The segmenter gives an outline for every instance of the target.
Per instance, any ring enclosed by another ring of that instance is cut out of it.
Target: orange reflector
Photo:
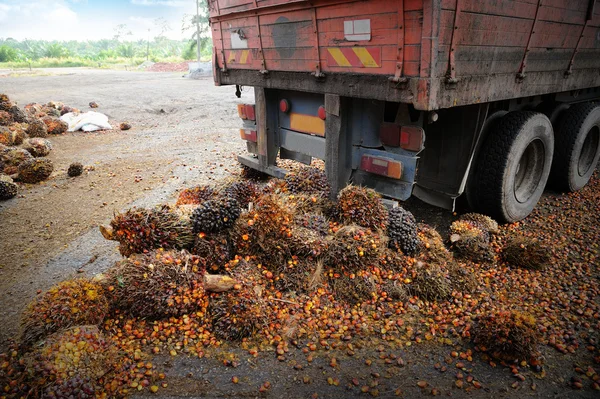
[[[421,127],[413,126],[401,126],[400,143],[400,147],[408,151],[412,151],[417,152],[422,150],[424,145],[425,135],[424,131]]]
[[[257,142],[257,131],[246,129],[240,129],[240,135],[243,140],[251,141],[252,142]]]
[[[302,114],[290,113],[290,128],[293,130],[305,133],[313,134],[321,136],[325,136],[325,121],[320,118],[316,116],[306,115]]]
[[[369,155],[362,155],[360,169],[371,173],[380,175],[396,179],[401,179],[402,173],[402,162],[391,159],[382,157],[376,157]]]
[[[246,113],[246,105],[244,104],[238,104],[237,106],[238,114],[241,119],[246,120],[248,119]]]

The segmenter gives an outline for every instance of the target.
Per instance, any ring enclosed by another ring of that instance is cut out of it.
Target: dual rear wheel
[[[555,133],[549,117],[542,113],[531,111],[517,111],[508,113],[494,122],[482,145],[468,188],[468,198],[471,208],[505,222],[514,222],[522,219],[529,215],[541,197],[547,182],[556,188],[566,191],[576,191],[586,185],[593,173],[600,157],[600,106],[589,103],[575,105],[561,112]]]

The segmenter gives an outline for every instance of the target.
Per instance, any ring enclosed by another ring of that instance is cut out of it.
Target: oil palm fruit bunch
[[[492,234],[497,234],[499,231],[499,227],[497,222],[488,216],[486,215],[475,213],[466,213],[468,214],[461,215],[459,219],[460,220],[475,222],[481,229],[483,229]]]
[[[28,122],[26,132],[29,137],[33,138],[35,137],[44,138],[48,137],[48,129],[45,123],[39,119],[31,116]]]
[[[481,225],[477,222],[466,220],[458,220],[453,222],[450,228],[450,235],[451,249],[459,256],[477,262],[490,261],[494,259],[494,254],[490,244],[490,236],[486,227]]]
[[[56,119],[60,117],[60,111],[56,108],[55,104],[49,104],[51,103],[44,105],[41,106],[41,109],[42,113],[51,118]]]
[[[36,349],[25,357],[27,372],[31,377],[30,384],[35,392],[34,397],[96,399],[96,394],[109,393],[112,379],[120,377],[124,370],[120,353],[116,344],[105,336],[96,326],[76,326],[64,331],[59,332],[50,337],[44,345]]]
[[[0,175],[0,200],[2,201],[10,199],[16,196],[18,192],[18,187],[8,175]]]
[[[32,138],[25,140],[22,148],[28,151],[32,156],[37,157],[45,157],[50,153],[52,149],[52,145],[50,141],[46,139],[40,138]]]
[[[387,228],[388,216],[388,211],[383,203],[379,194],[372,189],[353,185],[350,185],[339,192],[338,199],[337,213],[344,224],[356,224],[360,226],[376,230],[381,229],[385,230]]]
[[[3,169],[5,174],[15,174],[18,170],[19,165],[27,161],[33,160],[33,156],[29,152],[22,148],[8,147],[0,152],[0,165]]]
[[[369,300],[373,298],[373,294],[376,294],[378,290],[375,278],[367,272],[362,270],[355,273],[351,273],[347,271],[343,271],[342,273],[331,273],[329,279],[329,283],[336,299],[336,300],[348,303],[351,305],[355,305]]]
[[[113,307],[129,315],[142,318],[161,319],[196,312],[202,312],[206,309],[208,297],[202,285],[205,266],[201,258],[190,254],[186,251],[165,251],[160,249],[143,255],[136,255],[119,262],[106,273],[106,278],[103,282]]]
[[[338,271],[344,270],[352,273],[364,269],[371,264],[376,263],[387,247],[387,238],[368,229],[355,225],[349,225],[341,228],[332,235],[327,237],[325,243],[326,249],[323,255],[326,266]]]
[[[317,168],[304,167],[298,170],[287,173],[284,179],[286,186],[288,192],[295,194],[301,194],[302,193],[321,196],[325,197],[329,195],[330,186],[324,171]]]
[[[130,130],[132,128],[131,124],[130,124],[126,122],[122,122],[119,126],[120,130],[125,131]]]
[[[318,266],[316,261],[309,259],[304,259],[297,257],[292,257],[287,263],[283,265],[278,272],[273,274],[272,280],[276,289],[283,292],[287,292],[304,293],[309,292],[312,288],[312,282],[316,276]]]
[[[263,181],[268,180],[270,176],[267,174],[254,169],[242,164],[240,164],[241,169],[240,174],[242,178],[248,179],[256,181]]]
[[[449,261],[453,259],[452,255],[446,247],[442,238],[438,231],[433,227],[426,224],[419,223],[417,226],[418,230],[417,234],[420,242],[419,249],[420,257],[426,260],[440,261]]]
[[[316,213],[304,213],[300,214],[296,214],[294,220],[296,224],[304,228],[312,230],[323,236],[327,235],[329,231],[329,221],[322,214]]]
[[[78,162],[75,162],[70,165],[68,169],[67,173],[69,177],[73,177],[80,176],[83,172],[84,168],[82,164]]]
[[[9,98],[6,94],[0,94],[0,111],[3,111],[8,112],[11,108],[13,105]]]
[[[42,158],[34,158],[21,163],[18,167],[18,173],[17,180],[25,183],[34,184],[48,179],[52,173],[54,169],[53,163],[50,160]]]
[[[217,194],[217,192],[214,187],[206,185],[202,185],[191,188],[182,190],[179,195],[176,205],[198,205],[202,203],[207,200],[213,199]]]
[[[423,300],[432,301],[437,301],[449,299],[452,292],[451,283],[446,270],[443,266],[434,262],[425,263],[418,260],[410,271],[410,282],[407,286],[408,291],[413,295],[417,296]]]
[[[26,138],[26,134],[20,125],[12,127],[8,127],[0,126],[0,144],[8,146],[14,146],[22,144],[24,139]]]
[[[238,341],[251,336],[262,329],[267,323],[267,307],[263,300],[256,292],[253,287],[242,285],[237,289],[222,293],[211,298],[209,309],[209,313],[212,323],[212,330],[217,338],[228,341]]]
[[[236,181],[227,185],[222,191],[222,195],[228,197],[235,199],[238,203],[241,208],[246,209],[250,203],[255,201],[258,194],[258,188],[256,184],[250,181]]]
[[[30,303],[24,311],[21,324],[22,328],[21,342],[25,347],[29,347],[54,332],[77,325],[95,325],[101,323],[108,311],[108,301],[103,288],[100,284],[85,278],[81,278],[62,282],[54,286]]]
[[[471,335],[474,342],[481,350],[498,359],[506,361],[527,361],[538,356],[537,348],[539,340],[539,335],[535,318],[531,315],[517,310],[503,310],[501,309],[485,315],[478,318],[472,330]]]
[[[59,119],[55,116],[45,116],[42,120],[46,125],[48,134],[56,135],[65,133],[68,129],[68,124],[65,122]],[[59,111],[54,110],[57,112]]]
[[[227,197],[220,198],[206,201],[199,205],[193,213],[191,219],[193,226],[193,230],[195,234],[202,233],[215,233],[220,232],[233,226],[240,215],[240,208],[239,204],[234,198]]]
[[[0,126],[8,126],[15,122],[11,114],[5,111],[0,110]]]
[[[389,210],[389,218],[387,231],[389,239],[389,246],[393,249],[400,249],[406,256],[413,256],[418,252],[419,242],[417,231],[417,225],[416,220],[412,213],[401,207],[397,207]]]
[[[202,233],[197,233],[191,253],[204,259],[206,263],[206,267],[209,272],[214,273],[222,270],[225,266],[235,255],[235,249],[228,232],[208,234]]]
[[[123,213],[116,214],[112,220],[109,228],[104,228],[103,234],[106,238],[120,242],[119,249],[121,254],[126,257],[136,253],[144,253],[158,248],[171,249],[184,249],[192,247],[195,238],[192,232],[192,226],[189,219],[182,217],[170,207],[164,205],[149,209],[133,208]]]
[[[502,257],[509,265],[534,270],[542,270],[550,263],[551,257],[551,252],[549,248],[544,245],[538,240],[524,236],[515,236],[508,239],[502,250]]]
[[[27,123],[28,121],[28,117],[22,109],[16,105],[13,105],[8,111],[8,112],[16,123]]]

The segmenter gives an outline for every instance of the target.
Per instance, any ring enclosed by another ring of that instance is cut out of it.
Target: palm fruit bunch
[[[41,109],[42,113],[49,117],[54,118],[56,119],[60,117],[60,112],[57,107],[55,103],[51,102],[47,103],[49,104],[43,105],[42,104]]]
[[[125,131],[130,130],[132,128],[131,124],[130,124],[126,122],[122,122],[119,126],[120,130]]]
[[[5,111],[0,110],[0,126],[8,126],[15,122],[11,114]]]
[[[423,300],[432,301],[439,301],[449,299],[452,293],[451,282],[447,274],[445,269],[442,265],[432,262],[425,263],[418,260],[409,272],[409,276],[410,283],[406,286],[409,292]]]
[[[388,211],[377,192],[369,188],[350,185],[339,192],[338,199],[337,213],[342,222],[346,224],[354,224],[375,230],[380,229],[386,230],[388,219]]]
[[[334,273],[330,272],[329,283],[336,299],[340,301],[355,305],[369,300],[373,298],[373,295],[377,293],[378,289],[375,277],[365,270],[361,270],[355,273],[350,273],[346,271],[339,273]]]
[[[447,271],[453,290],[464,293],[473,293],[479,287],[479,282],[474,271],[469,269],[463,265],[453,261],[451,261],[446,263],[445,267]]]
[[[423,259],[441,262],[442,261],[449,261],[453,259],[452,255],[447,249],[441,236],[437,230],[429,225],[421,223],[417,225],[418,230],[417,234],[420,242],[419,247],[419,251]]]
[[[314,213],[303,213],[301,214],[296,214],[294,221],[297,225],[307,229],[313,230],[320,235],[323,236],[327,235],[329,231],[329,222],[322,214]]]
[[[67,173],[69,177],[75,177],[79,176],[83,173],[83,169],[84,169],[82,164],[78,162],[75,162],[70,165],[67,171]]]
[[[40,120],[36,118],[31,118],[28,122],[26,132],[29,137],[33,138],[35,137],[44,138],[48,137],[48,129],[45,123]]]
[[[317,168],[305,167],[298,170],[287,173],[284,179],[286,186],[288,192],[295,194],[301,194],[301,193],[327,197],[330,191],[330,185],[324,171]]]
[[[65,133],[68,129],[68,124],[65,122],[57,118],[57,117],[48,116],[41,119],[47,127],[48,134],[56,135]]]
[[[29,347],[49,335],[59,330],[79,325],[95,325],[101,323],[108,311],[108,301],[103,288],[100,284],[85,278],[80,278],[62,282],[54,286],[30,303],[24,312],[21,324],[22,328],[21,342],[25,347]]]
[[[240,164],[241,169],[240,174],[242,178],[248,179],[256,181],[263,181],[268,180],[270,176],[267,174],[254,169],[242,164]]]
[[[63,105],[60,110],[60,115],[62,116],[68,113],[72,113],[73,112],[78,113],[79,111],[78,109],[65,105]]]
[[[17,180],[25,183],[34,184],[48,179],[54,170],[54,165],[50,160],[41,158],[34,158],[21,163],[18,167],[18,173]]]
[[[104,336],[97,326],[77,326],[55,334],[41,347],[32,352],[25,357],[26,368],[31,380],[30,383],[35,397],[92,399],[102,394],[117,394],[110,388],[119,386],[118,380],[123,377],[126,365],[116,344]]]
[[[309,259],[304,259],[293,256],[285,265],[281,267],[279,271],[275,273],[267,274],[273,282],[276,289],[283,292],[303,293],[308,292],[313,288],[312,283],[316,277],[315,275],[318,271],[316,261]]]
[[[248,181],[234,181],[233,183],[227,184],[221,192],[223,196],[232,198],[236,200],[242,209],[246,209],[250,203],[255,201],[258,195],[258,188],[256,184],[252,182]]]
[[[405,255],[410,256],[414,255],[418,252],[419,246],[419,241],[417,233],[417,225],[416,220],[412,213],[400,207],[396,207],[389,211],[389,216],[387,233],[390,240],[389,243],[390,248],[401,250]]]
[[[142,255],[137,255],[121,261],[114,265],[106,274],[106,278],[103,282],[114,308],[135,317],[154,319],[161,319],[196,312],[202,312],[206,309],[208,297],[203,287],[203,276],[206,269],[202,259],[185,251],[170,251],[158,250]]]
[[[551,257],[551,252],[549,248],[544,245],[538,240],[524,236],[516,236],[508,239],[502,250],[502,257],[510,265],[527,269],[538,270],[542,270],[550,263]]]
[[[471,332],[472,339],[479,349],[493,357],[502,360],[511,362],[516,361],[529,361],[538,355],[537,348],[539,340],[539,335],[535,318],[532,315],[515,310],[496,310],[491,313],[478,318]]]
[[[14,146],[22,144],[24,139],[26,138],[26,134],[24,130],[20,126],[10,127],[11,128],[0,126],[0,144],[8,146]]]
[[[379,294],[380,297],[384,297],[384,292],[386,297],[394,301],[404,301],[408,299],[409,293],[406,287],[402,282],[395,279],[385,279],[379,287],[381,292]]]
[[[365,269],[368,265],[376,264],[387,247],[387,238],[368,229],[355,225],[349,225],[341,228],[332,235],[326,238],[326,248],[324,254],[323,253],[325,265],[339,272],[345,270],[351,273],[356,271]]]
[[[206,201],[199,205],[193,213],[191,219],[193,226],[193,230],[195,234],[202,233],[218,233],[233,226],[240,215],[240,205],[234,198],[227,197],[220,198]]]
[[[13,105],[9,98],[6,94],[0,94],[0,111],[4,111],[8,112],[12,106]]]
[[[30,153],[24,149],[20,148],[8,147],[0,152],[0,168],[5,174],[12,175],[18,173],[18,167],[26,161],[30,161],[34,159]]]
[[[211,186],[204,185],[202,186],[198,186],[191,188],[182,190],[179,195],[176,206],[183,205],[198,205],[202,203],[207,200],[213,199],[217,195],[217,191]]]
[[[251,285],[240,284],[236,289],[222,293],[211,298],[209,306],[209,313],[212,324],[212,330],[217,338],[228,341],[238,341],[251,336],[263,329],[267,322],[267,307],[263,300],[257,293]]]
[[[191,253],[204,259],[206,263],[206,268],[208,272],[215,273],[222,270],[225,266],[235,255],[235,250],[231,239],[228,232],[211,234],[199,233],[196,236],[193,248],[191,249]]]
[[[46,139],[40,138],[32,138],[25,140],[22,148],[28,151],[32,156],[37,157],[45,157],[50,153],[52,149],[52,145],[50,141]]]
[[[459,256],[470,260],[474,262],[482,262],[494,260],[494,253],[490,244],[490,236],[488,230],[477,222],[468,220],[458,220],[453,222],[450,228],[450,240],[452,250]]]
[[[15,145],[21,145],[28,136],[26,132],[28,125],[19,123],[15,123],[8,127],[8,128],[11,132],[11,138],[14,146]]]
[[[468,213],[460,216],[459,220],[471,221],[476,223],[481,228],[492,234],[497,234],[499,231],[499,227],[497,222],[488,216],[486,215],[475,213]]]
[[[10,199],[16,196],[18,192],[18,187],[8,175],[0,175],[0,200],[2,201]]]
[[[182,217],[170,207],[165,205],[149,209],[133,208],[123,213],[116,214],[111,222],[111,239],[119,242],[119,252],[126,257],[136,253],[144,253],[158,248],[171,249],[186,249],[192,246],[195,238],[192,232],[192,226],[189,219]]]
[[[8,111],[8,112],[16,123],[28,123],[29,119],[28,117],[22,109],[16,105],[13,105]]]

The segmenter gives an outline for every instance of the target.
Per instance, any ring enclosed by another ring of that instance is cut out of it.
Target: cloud
[[[148,6],[158,6],[179,7],[184,7],[189,6],[190,1],[174,0],[131,0],[131,3],[135,5]]]

